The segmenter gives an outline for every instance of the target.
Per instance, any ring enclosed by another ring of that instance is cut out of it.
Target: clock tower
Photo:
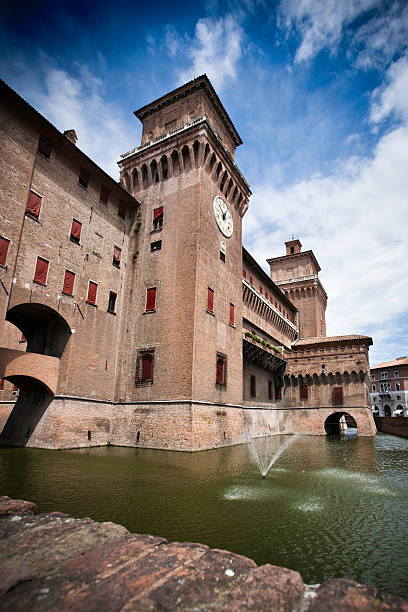
[[[194,416],[204,403],[218,413],[224,404],[242,404],[242,217],[247,209],[250,189],[234,160],[235,148],[243,143],[207,77],[203,75],[134,112],[143,124],[142,142],[140,146],[120,156],[121,183],[142,205],[134,227],[133,262],[126,293],[129,301],[129,314],[123,340],[126,345],[125,355],[121,367],[124,374],[122,386],[117,392],[121,400],[157,405],[164,400],[173,406],[187,406],[193,434],[199,437],[199,426]]]

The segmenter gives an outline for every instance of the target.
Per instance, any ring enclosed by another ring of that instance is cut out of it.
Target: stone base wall
[[[382,417],[374,416],[375,424],[378,430],[378,431],[406,438],[408,438],[408,418],[400,416],[396,417]]]
[[[332,407],[306,408],[272,408],[217,405],[184,401],[171,403],[127,403],[117,404],[73,398],[55,398],[35,425],[18,420],[19,426],[12,433],[8,430],[9,439],[1,438],[2,444],[54,449],[74,448],[107,445],[138,447],[188,451],[195,451],[250,442],[253,438],[279,434],[325,435],[324,422],[328,416],[338,411]],[[347,413],[353,416],[357,423],[358,435],[373,436],[376,431],[371,411],[364,407],[347,407]],[[13,408],[10,404],[1,404],[0,409],[0,428],[4,426]]]

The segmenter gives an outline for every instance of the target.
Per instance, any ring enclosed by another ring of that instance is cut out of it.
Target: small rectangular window
[[[109,294],[108,307],[108,312],[113,313],[117,312],[116,311],[116,307],[117,293],[112,291],[111,290]]]
[[[45,136],[41,135],[40,138],[38,147],[38,151],[41,155],[47,159],[49,159],[51,154],[52,146],[52,144]]]
[[[388,372],[382,372],[381,375],[381,380],[388,380]]]
[[[36,269],[35,270],[34,281],[40,284],[45,285],[46,285],[48,272],[49,262],[41,257],[37,257]]]
[[[222,251],[220,251],[220,259],[224,264],[226,260],[226,258],[225,253]]]
[[[78,244],[80,243],[80,239],[82,226],[82,223],[81,223],[75,219],[73,219],[72,223],[70,236],[70,240]]]
[[[226,385],[226,356],[221,354],[217,354],[216,369],[216,385],[220,387],[225,387]]]
[[[371,380],[374,381],[376,380],[375,374],[371,374]]]
[[[151,252],[161,250],[162,243],[161,239],[160,241],[156,241],[150,244],[150,250]]]
[[[301,384],[300,387],[300,399],[303,400],[307,400],[308,398],[308,386],[305,384]]]
[[[154,230],[161,229],[163,225],[164,207],[162,206],[155,209],[154,208],[153,215],[153,228]]]
[[[342,405],[343,403],[343,388],[341,387],[334,387],[333,390],[333,399],[334,405]]]
[[[394,371],[394,378],[399,378],[399,373],[398,371]]]
[[[145,350],[139,351],[137,358],[136,375],[136,383],[142,386],[149,385],[153,384],[153,377],[154,355],[154,348],[149,350]]]
[[[256,397],[256,377],[255,375],[251,375],[250,378],[250,394],[252,398]]]
[[[2,237],[0,237],[0,265],[2,266],[6,266],[8,250],[10,243],[11,242],[7,239]]]
[[[92,305],[96,305],[96,300],[98,284],[92,281],[89,281],[88,290],[87,302]]]
[[[125,219],[126,213],[126,207],[125,203],[121,200],[120,199],[118,211],[118,216],[123,219]]]
[[[212,313],[214,312],[214,291],[210,288],[208,286],[207,303],[207,310]]]
[[[120,268],[121,253],[121,249],[119,247],[115,246],[114,247],[113,258],[112,263],[115,267]]]
[[[152,355],[150,354],[144,354],[141,358],[142,365],[141,370],[141,379],[144,381],[153,379],[152,378]]]
[[[100,196],[100,202],[105,205],[108,205],[109,196],[110,192],[106,187],[102,185],[101,187]]]
[[[229,313],[229,321],[230,325],[235,326],[235,309],[233,304],[231,303],[230,302]]]
[[[81,167],[78,182],[79,185],[85,189],[89,188],[88,187],[90,177],[90,173],[86,170],[82,168]]]
[[[153,288],[149,288],[147,289],[146,298],[146,312],[151,312],[155,310],[156,298],[156,289],[155,287]]]
[[[72,296],[73,294],[74,285],[75,279],[75,275],[72,271],[66,270],[65,273],[64,282],[62,291],[64,294]]]
[[[281,400],[282,398],[282,388],[280,385],[276,385],[275,383],[275,400]]]
[[[40,213],[42,200],[42,197],[30,190],[29,194],[29,198],[28,200],[26,212],[30,214],[32,216],[38,219]]]

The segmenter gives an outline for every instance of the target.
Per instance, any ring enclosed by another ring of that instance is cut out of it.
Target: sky
[[[195,77],[206,72],[244,142],[236,151],[236,161],[252,188],[250,205],[243,222],[243,243],[267,272],[266,259],[284,254],[284,241],[299,237],[305,250],[312,249],[322,269],[319,276],[328,294],[327,335],[362,334],[373,337],[369,363],[375,365],[408,353],[408,0],[217,0],[136,2],[30,1],[3,2],[0,20],[0,76],[60,130],[75,128],[80,148],[117,180],[119,155],[140,144],[141,125],[132,112]]]

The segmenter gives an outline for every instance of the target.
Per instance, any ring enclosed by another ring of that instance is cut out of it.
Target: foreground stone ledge
[[[35,515],[37,508],[34,503],[0,497],[0,610],[26,611],[40,609],[45,612],[85,611],[175,611],[223,611],[325,612],[332,610],[339,612],[408,612],[408,602],[396,596],[379,594],[375,588],[344,579],[327,580],[323,584],[312,587],[303,584],[302,576],[296,571],[267,564],[259,567],[251,559],[226,551],[213,549],[201,544],[169,542],[163,538],[129,533],[124,527],[110,523],[98,523],[88,518],[75,519],[65,514],[56,512]]]

